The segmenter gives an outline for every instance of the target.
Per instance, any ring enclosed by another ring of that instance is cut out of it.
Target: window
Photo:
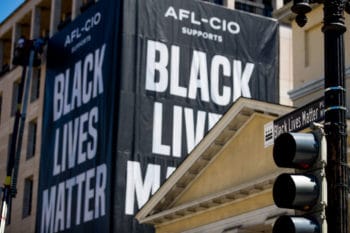
[[[71,12],[67,12],[69,13],[63,13],[61,19],[61,20],[58,25],[57,28],[60,31],[61,30],[68,25],[71,21]]]
[[[90,7],[95,4],[95,0],[83,0],[83,3],[81,7],[80,8],[81,13],[82,13],[88,9]]]
[[[17,108],[18,103],[20,98],[19,97],[20,93],[19,92],[20,82],[19,80],[13,83],[12,99],[11,116],[14,116],[16,114]]]
[[[28,125],[28,139],[27,150],[27,154],[26,158],[28,159],[34,157],[35,153],[36,142],[37,128],[37,119],[30,121]]]
[[[265,16],[271,17],[273,8],[272,7],[271,1],[265,0],[260,1],[244,0],[236,0],[235,3],[235,9],[236,9],[253,13]]]
[[[1,123],[2,109],[2,104],[3,98],[2,100],[2,95],[0,92],[0,123]]]
[[[35,69],[33,69],[33,76],[31,82],[31,93],[30,102],[32,102],[38,99],[40,95],[40,83],[41,69],[39,68]]]
[[[223,5],[223,0],[205,0],[203,1],[214,3],[219,5]]]
[[[7,64],[3,64],[0,70],[0,76],[4,75],[5,74],[10,71],[10,66],[6,63]]]
[[[24,218],[31,215],[32,207],[33,183],[33,177],[29,177],[25,179],[24,186],[23,202],[22,217]]]

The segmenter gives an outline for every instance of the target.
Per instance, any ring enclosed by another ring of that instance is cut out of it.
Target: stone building
[[[321,38],[322,8],[317,6],[310,15],[309,23],[302,29],[297,27],[289,10],[290,3],[284,6],[284,2],[280,0],[275,1],[215,0],[210,2],[266,16],[272,16],[272,11],[275,10],[274,16],[280,21],[280,106],[241,98],[232,108],[224,120],[217,125],[179,169],[160,191],[145,207],[139,214],[140,222],[154,224],[159,232],[254,232],[262,229],[270,233],[272,221],[282,211],[274,207],[270,195],[273,177],[278,173],[271,160],[271,147],[265,148],[262,142],[263,136],[263,125],[294,109],[283,105],[299,107],[322,95],[323,79],[322,42]],[[83,0],[31,0],[25,2],[0,24],[0,181],[5,180],[7,162],[18,99],[18,90],[23,68],[12,64],[16,41],[22,36],[29,39],[41,37],[50,37],[85,11],[95,1]],[[13,201],[5,232],[34,232],[37,201],[37,193],[42,124],[42,111],[46,69],[45,52],[42,65],[33,69],[22,146],[16,197]],[[346,52],[346,75],[349,90],[350,70],[350,53]],[[172,195],[181,195],[177,202],[173,202],[170,210],[162,201],[170,202]],[[240,164],[247,159],[259,161],[258,169],[246,164]],[[252,138],[258,142],[247,151],[242,150],[250,145],[246,137]],[[234,152],[237,157],[230,157],[232,148],[240,148]],[[237,167],[225,168],[226,172],[221,173],[223,167],[231,164]],[[350,50],[350,40],[346,40],[346,51]],[[215,178],[219,175],[224,177],[217,183]],[[209,182],[218,186],[204,185]],[[345,23],[350,26],[349,17]],[[197,161],[190,161],[193,157]],[[349,32],[344,36],[349,37]],[[193,169],[198,172],[193,174]],[[187,182],[194,179],[193,183]]]

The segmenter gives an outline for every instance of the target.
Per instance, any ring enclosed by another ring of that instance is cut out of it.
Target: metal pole
[[[347,202],[348,190],[348,176],[347,155],[346,114],[345,89],[344,46],[343,35],[346,30],[344,19],[344,15],[345,0],[324,0],[324,25],[322,30],[324,34],[324,47],[325,57],[324,61],[325,67],[325,132],[327,139],[327,156],[328,163],[326,169],[326,173],[328,185],[328,201],[327,212],[328,232],[337,233],[348,233],[348,206]]]
[[[27,77],[24,84],[23,101],[21,112],[20,120],[18,130],[18,136],[17,141],[14,161],[13,168],[11,183],[11,193],[13,197],[17,194],[17,183],[19,166],[21,153],[22,145],[23,134],[27,112],[28,101],[29,97],[29,91],[32,75],[33,63],[35,52],[33,48],[30,52],[29,59],[29,66],[27,74]]]
[[[28,57],[24,57],[20,58],[21,63],[17,61],[19,65],[23,65],[23,70],[21,84],[19,92],[18,103],[15,122],[14,123],[14,131],[12,137],[10,156],[7,166],[7,175],[5,181],[3,192],[3,196],[2,201],[0,207],[0,233],[5,232],[6,220],[10,214],[12,198],[16,197],[17,189],[17,181],[19,166],[21,152],[23,132],[24,130],[27,111],[28,100],[29,96],[29,91],[31,80],[33,65],[37,66],[41,64],[38,62],[34,63],[36,54],[42,54],[42,48],[45,42],[43,39],[39,38],[33,41],[29,41],[29,47],[27,48],[29,52]],[[27,73],[26,66],[30,66]]]
[[[12,135],[11,140],[10,151],[7,166],[6,176],[3,189],[3,194],[2,201],[0,207],[1,214],[0,219],[0,233],[4,233],[8,215],[9,217],[9,211],[11,207],[11,199],[15,194],[14,190],[11,189],[11,185],[13,172],[13,169],[15,165],[16,147],[17,143],[19,125],[21,116],[21,112],[23,97],[23,92],[25,80],[26,79],[27,69],[26,65],[23,65],[22,72],[21,80],[19,85],[17,99],[17,103]]]

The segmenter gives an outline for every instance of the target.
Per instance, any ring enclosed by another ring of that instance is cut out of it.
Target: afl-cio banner
[[[107,1],[101,0],[58,33],[49,40],[48,49],[46,82],[45,87],[41,158],[40,169],[36,231],[41,233],[52,232],[110,232],[110,227],[112,149],[113,139],[115,99],[117,78],[115,74],[116,50],[115,35],[118,31],[118,17],[119,1]]]
[[[200,141],[234,102],[241,96],[274,103],[278,103],[278,29],[276,21],[194,0],[138,0],[116,1],[101,0],[50,39],[48,47],[47,70],[43,123],[36,231],[41,233],[48,232],[92,232],[149,233],[154,231],[152,227],[138,224],[133,216]]]
[[[138,225],[134,216],[183,159],[200,141],[239,96],[278,103],[278,55],[277,23],[273,20],[227,9],[200,1],[178,0],[129,0],[124,2],[123,19],[121,81],[121,94],[119,99],[116,174],[114,195],[116,202],[114,209],[115,232],[147,232],[151,230],[149,227]]]

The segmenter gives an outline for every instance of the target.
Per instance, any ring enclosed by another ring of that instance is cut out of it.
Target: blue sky
[[[1,22],[23,2],[25,1],[23,0],[0,0],[0,22]]]

